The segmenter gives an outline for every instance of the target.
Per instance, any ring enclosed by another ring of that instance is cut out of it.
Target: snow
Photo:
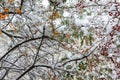
[[[114,60],[116,64],[116,62],[120,63],[120,56],[118,52],[118,54],[114,53],[114,50],[117,50],[120,43],[119,37],[120,33],[116,31],[115,35],[112,37],[109,34],[113,31],[113,27],[119,23],[120,25],[119,18],[117,17],[111,16],[107,13],[110,11],[115,10],[115,5],[117,5],[118,4],[113,4],[110,6],[102,6],[108,3],[110,0],[100,0],[97,2],[103,5],[101,6],[97,7],[96,5],[97,5],[94,1],[89,4],[94,6],[90,6],[92,8],[86,8],[82,10],[76,10],[75,5],[80,1],[78,0],[69,0],[64,4],[63,5],[62,0],[55,0],[61,4],[54,10],[58,10],[60,13],[61,18],[58,18],[53,21],[48,19],[52,12],[53,12],[52,8],[50,8],[50,4],[49,0],[31,0],[35,4],[31,7],[29,3],[27,1],[24,5],[25,9],[24,8],[25,14],[21,15],[15,15],[13,19],[12,18],[12,23],[18,26],[13,26],[16,27],[20,27],[21,29],[19,33],[15,33],[15,35],[18,34],[24,36],[29,35],[27,36],[31,36],[30,30],[29,30],[27,25],[29,25],[32,30],[34,37],[38,37],[42,36],[43,28],[44,25],[45,27],[45,35],[57,40],[48,39],[44,39],[42,47],[40,50],[40,54],[39,55],[40,59],[38,63],[46,64],[50,66],[55,67],[54,63],[63,64],[60,62],[62,58],[67,57],[68,59],[67,58],[68,61],[72,59],[81,58],[83,57],[83,52],[85,56],[90,54],[90,56],[88,56],[88,61],[93,55],[97,55],[97,59],[98,58],[100,63],[97,64],[96,60],[97,67],[94,67],[94,72],[95,70],[97,71],[93,73],[97,76],[99,75],[101,78],[106,77],[104,74],[100,76],[97,72],[100,72],[101,67],[102,68],[108,68],[112,69],[112,74],[114,74],[110,76],[114,79],[118,76],[114,70],[118,68],[116,68],[114,62],[113,64],[111,60],[106,61],[107,58],[115,56],[116,57]],[[33,55],[35,55],[39,45],[40,41],[37,40],[30,43],[24,45],[23,49],[20,45],[19,49],[14,49],[17,50],[13,52],[5,59],[10,59],[8,60],[12,61],[17,58],[15,57],[17,54],[22,55],[26,53],[21,53],[25,51],[26,51],[28,56],[26,60],[22,58],[21,60],[20,58],[16,64],[20,66],[21,63],[23,68],[26,64],[25,65],[25,61],[28,63],[33,61],[34,57]],[[1,41],[0,48],[0,53],[4,53],[0,55],[1,57],[5,52],[9,50],[8,48],[11,48],[10,45],[16,45],[17,43],[23,41],[21,40],[15,39],[13,38],[9,39],[9,38],[2,34],[0,38],[0,43]],[[91,44],[83,44],[83,46],[79,46],[81,45],[81,40],[80,36],[81,34],[77,36],[79,37],[74,38],[73,32],[78,32],[78,34],[81,30],[84,34],[82,37],[86,36],[89,39],[85,39],[84,42],[86,41],[90,42],[89,38],[89,34],[93,34],[92,37],[94,39]],[[57,28],[56,30],[60,32],[60,34],[57,38],[52,36],[53,33],[50,28],[50,23],[51,23],[53,22],[55,28]],[[58,37],[64,34],[69,34],[70,32],[70,38],[68,38],[69,42],[65,42],[66,38],[65,36],[61,42],[62,43],[64,43],[64,46],[58,43],[56,40],[60,41]],[[102,47],[106,47],[110,49],[106,50],[108,51],[108,56],[106,57],[103,55],[101,55],[101,51]],[[0,21],[1,29],[6,25],[7,21]],[[5,30],[11,30],[12,28],[13,27],[7,26],[5,26]],[[73,62],[67,64],[74,66],[74,69],[77,65]],[[108,46],[109,40],[113,38],[114,43],[109,44]],[[75,31],[70,28],[74,25],[72,24],[74,24],[77,30]],[[60,23],[65,20],[68,20],[68,23],[62,24]],[[16,2],[15,1],[15,6],[19,6],[17,5],[21,2],[20,1]],[[89,80],[89,74],[91,73],[86,71],[86,74]],[[42,24],[36,26],[32,26],[32,25],[36,25],[36,23],[40,23]],[[26,75],[24,76],[30,80],[30,76]],[[90,5],[86,2],[85,2],[85,7]],[[85,62],[87,60],[80,60],[81,62]],[[89,15],[87,15],[87,12],[92,13]],[[66,65],[62,68],[64,71]],[[63,6],[64,7],[65,6],[66,8],[59,8]],[[16,55],[12,55],[12,53],[16,53]],[[14,74],[10,74],[10,76],[16,75]],[[28,47],[32,49],[31,50],[27,49]],[[24,18],[23,17],[27,17],[30,19]],[[88,68],[84,69],[88,71]],[[106,70],[105,73],[109,73]],[[46,72],[47,74],[47,70],[45,67]],[[91,1],[87,0],[85,0],[89,2]],[[85,53],[82,51],[86,51]],[[115,0],[111,0],[112,1],[114,1]],[[85,50],[88,49],[88,51]],[[111,73],[107,74],[110,75],[110,74]],[[42,80],[41,77],[40,80]],[[119,1],[120,1],[120,0],[116,0]],[[31,46],[28,45],[30,44]]]
[[[120,58],[117,58],[116,62],[117,61],[119,64],[120,62]],[[119,54],[118,56],[120,56]]]
[[[70,13],[68,11],[64,11],[63,16],[65,17],[69,17],[70,15]]]
[[[81,27],[81,29],[83,32],[86,37],[89,33],[88,34],[88,29],[85,27]]]
[[[47,0],[42,0],[42,3],[41,3],[45,9],[48,9],[50,5],[49,1]]]

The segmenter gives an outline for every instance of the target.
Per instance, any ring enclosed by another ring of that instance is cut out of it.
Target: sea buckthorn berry
[[[109,12],[109,15],[112,16],[114,14],[111,12]]]
[[[13,2],[13,0],[8,0],[8,2]]]
[[[80,10],[84,8],[85,7],[83,3],[84,2],[80,2],[76,4],[76,8],[78,8]]]
[[[22,14],[22,11],[20,9],[16,9],[16,13],[18,14]]]
[[[5,13],[6,12],[9,12],[9,8],[4,8]]]

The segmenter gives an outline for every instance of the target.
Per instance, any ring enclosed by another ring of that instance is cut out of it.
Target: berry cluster
[[[75,7],[80,10],[84,8],[85,7],[83,3],[83,1],[79,2],[78,2]]]
[[[108,3],[110,4],[110,11],[108,12],[109,16],[117,17],[120,16],[120,8],[119,10],[120,6],[120,3],[116,2],[112,2]]]

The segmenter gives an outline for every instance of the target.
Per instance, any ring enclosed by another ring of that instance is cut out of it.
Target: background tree
[[[120,78],[120,0],[0,0],[0,58],[0,79],[3,80],[119,80]]]

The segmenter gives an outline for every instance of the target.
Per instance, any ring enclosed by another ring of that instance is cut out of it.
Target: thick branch
[[[5,57],[12,51],[21,45],[28,42],[40,39],[42,39],[42,37],[38,37],[36,38],[32,38],[24,41],[16,45],[3,55],[0,59],[0,61]],[[44,36],[44,38],[45,38],[45,37]]]

